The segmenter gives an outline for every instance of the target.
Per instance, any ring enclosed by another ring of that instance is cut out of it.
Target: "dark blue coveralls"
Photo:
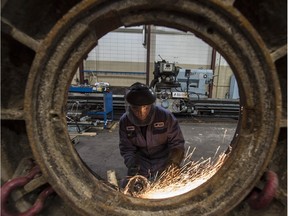
[[[171,112],[162,108],[163,107],[156,106],[154,121],[149,125],[144,127],[134,126],[129,120],[126,113],[120,118],[119,127],[119,131],[120,141],[119,145],[121,154],[124,159],[124,163],[128,169],[128,177],[130,174],[129,169],[138,165],[139,169],[137,173],[146,177],[150,177],[156,174],[157,170],[160,174],[165,169],[171,160],[176,158],[177,162],[180,163],[184,154],[184,145],[185,141],[177,120]]]

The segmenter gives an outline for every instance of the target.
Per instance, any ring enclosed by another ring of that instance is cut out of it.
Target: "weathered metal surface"
[[[249,20],[254,27],[259,33],[264,41],[268,49],[272,51],[277,49],[283,45],[287,43],[287,1],[269,1],[255,0],[252,2],[248,0],[236,0],[233,5],[244,15],[247,20]]]
[[[25,140],[24,145],[32,152],[44,175],[62,199],[73,208],[74,215],[153,215],[221,215],[230,211],[246,197],[262,175],[270,161],[277,142],[282,112],[282,98],[278,76],[283,77],[284,65],[281,60],[287,56],[282,48],[287,42],[271,36],[265,29],[270,28],[279,32],[283,25],[283,15],[277,16],[277,10],[282,11],[278,4],[271,4],[271,10],[261,10],[261,15],[269,13],[273,22],[279,19],[279,25],[273,25],[270,21],[265,28],[256,25],[265,25],[252,16],[248,16],[248,21],[244,16],[242,1],[166,1],[162,0],[156,1],[147,0],[135,1],[130,0],[114,1],[83,1],[76,5],[76,1],[65,4],[66,1],[50,2],[48,9],[33,2],[22,7],[26,1],[11,1],[4,3],[2,16],[21,33],[16,37],[6,31],[3,43],[2,66],[5,77],[1,76],[2,90],[7,89],[2,107],[9,111],[20,110],[21,114],[1,115],[9,119],[10,124],[4,124],[5,131],[18,119],[25,119],[26,126],[22,124],[16,131],[20,131],[26,140],[26,130],[30,141]],[[130,26],[140,24],[152,24],[163,25],[193,32],[219,51],[233,68],[240,88],[243,111],[233,143],[236,143],[229,159],[222,168],[210,181],[193,191],[175,198],[163,200],[144,200],[128,197],[112,189],[93,176],[79,158],[70,142],[67,132],[64,111],[67,88],[80,61],[97,43],[98,39],[108,32],[123,25]],[[14,133],[10,132],[2,135],[5,160],[2,164],[7,172],[5,179],[9,177],[9,168],[14,170],[20,160],[13,161],[17,156],[9,146],[14,144],[16,150],[20,136],[16,139],[11,137]],[[18,39],[19,35],[29,35],[32,40],[41,41],[35,53],[27,47],[25,40]],[[275,54],[269,55],[272,49],[280,52],[280,56],[275,64]],[[253,12],[262,9],[256,4],[252,4]],[[63,214],[71,209],[60,208]],[[270,1],[262,1],[266,7]],[[52,13],[57,9],[57,17]],[[24,59],[22,54],[28,53]],[[70,12],[65,13],[74,5]],[[22,52],[17,52],[19,46]],[[24,114],[21,113],[24,105]],[[242,15],[237,9],[241,9]]]

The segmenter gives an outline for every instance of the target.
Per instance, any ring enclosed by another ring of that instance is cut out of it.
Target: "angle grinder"
[[[133,176],[135,177],[130,178],[125,188],[125,192],[131,194],[132,196],[136,196],[141,193],[142,193],[148,188],[150,184],[148,179],[146,177],[139,175]]]

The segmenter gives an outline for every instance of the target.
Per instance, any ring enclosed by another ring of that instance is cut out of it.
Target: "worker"
[[[124,163],[128,169],[127,176],[121,183],[121,187],[124,188],[128,181],[128,178],[137,175],[141,175],[147,178],[155,177],[156,173],[160,173],[170,166],[179,166],[184,156],[184,145],[185,141],[181,130],[177,120],[170,111],[155,105],[156,95],[154,91],[144,84],[137,82],[132,85],[125,94],[126,111],[120,119],[119,124],[119,135],[120,141],[119,146],[121,155],[124,159]]]

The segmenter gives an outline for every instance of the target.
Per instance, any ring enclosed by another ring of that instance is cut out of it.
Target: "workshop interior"
[[[1,2],[1,189],[1,215],[172,215],[225,215],[262,216],[287,215],[287,2],[283,0],[275,2],[269,1],[227,0],[200,1],[190,0],[168,1],[130,1],[126,0],[112,1],[39,1],[7,0]],[[128,173],[119,151],[119,120],[126,110],[125,95],[135,81],[147,85],[156,95],[155,104],[172,113],[180,124],[185,140],[185,155],[179,169],[168,168],[165,172],[147,178],[138,174],[131,178],[125,188],[120,187],[121,181]]]

